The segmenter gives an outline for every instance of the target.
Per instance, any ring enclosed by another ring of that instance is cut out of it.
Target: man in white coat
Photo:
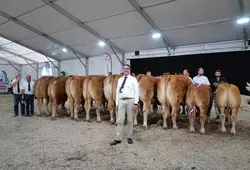
[[[109,145],[115,145],[121,143],[125,116],[126,112],[127,114],[127,124],[128,128],[127,135],[127,142],[130,144],[134,143],[133,142],[132,138],[133,132],[133,120],[134,112],[137,111],[137,107],[139,99],[139,90],[138,83],[136,78],[130,75],[131,69],[130,71],[130,66],[126,63],[123,67],[123,75],[118,81],[116,93],[116,106],[118,109],[118,118],[117,125],[116,136],[115,140]]]

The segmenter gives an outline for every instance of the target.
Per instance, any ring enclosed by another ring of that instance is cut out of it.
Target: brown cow
[[[215,101],[216,105],[218,108],[221,115],[221,123],[222,127],[221,128],[222,132],[226,132],[225,123],[225,116],[228,116],[231,112],[231,116],[232,124],[231,133],[235,135],[236,132],[235,127],[236,122],[237,118],[238,110],[240,107],[241,103],[241,99],[240,92],[238,87],[232,84],[224,83],[220,83],[217,88],[215,92],[216,96],[215,97]],[[227,108],[231,111],[225,112],[226,108]]]
[[[96,106],[97,122],[101,122],[100,110],[101,110],[103,102],[105,98],[104,95],[103,86],[104,80],[106,77],[107,76],[97,75],[93,75],[91,76],[87,76],[83,84],[83,94],[85,101],[85,103],[86,119],[88,122],[90,119],[90,114],[89,114],[91,106],[91,101],[94,100]]]
[[[59,105],[61,104],[62,108],[65,109],[64,104],[67,99],[66,89],[65,87],[67,79],[72,76],[64,77],[66,76],[61,76],[52,80],[49,85],[48,92],[52,106],[52,119],[54,120],[57,115],[56,111]]]
[[[206,118],[209,118],[207,119],[209,122],[210,113],[212,105],[211,96],[211,90],[210,86],[206,85],[201,85],[197,87],[193,85],[190,85],[186,94],[186,98],[187,112],[190,123],[190,132],[195,132],[194,124],[196,116],[196,112],[199,111],[200,115],[200,120],[201,126],[200,133],[204,134],[205,133],[205,129],[204,127]]]
[[[52,76],[44,76],[42,77],[38,80],[35,82],[34,89],[34,94],[37,99],[37,114],[38,116],[41,115],[41,108],[43,103],[45,103],[46,107],[46,114],[49,115],[49,109],[48,105],[49,103],[48,88],[50,81],[54,79],[56,77]]]
[[[140,90],[139,91],[139,96],[141,103],[142,101],[143,109],[143,126],[147,129],[148,126],[147,125],[148,114],[150,113],[150,107],[152,102],[153,106],[155,115],[157,112],[157,92],[157,81],[158,83],[159,79],[157,79],[152,76],[146,76],[148,75],[140,77],[140,79],[138,85]],[[136,125],[138,124],[137,120],[137,116],[138,112],[135,112],[134,119],[134,125]]]
[[[114,113],[117,113],[115,104],[116,100],[116,92],[118,80],[118,79],[123,76],[121,75],[109,75],[109,76],[105,78],[104,83],[104,93],[105,97],[108,102],[108,109],[110,113],[110,121],[113,125],[114,121]],[[116,117],[117,119],[117,116]]]
[[[163,127],[167,129],[167,119],[171,109],[171,114],[172,118],[173,126],[174,129],[178,129],[176,122],[177,116],[179,112],[179,109],[181,104],[184,100],[185,95],[188,88],[192,83],[190,79],[185,76],[179,75],[163,75],[157,85],[157,95],[158,99],[162,106],[163,114]]]
[[[70,98],[71,106],[75,107],[74,108],[74,111],[72,108],[71,113],[71,118],[77,120],[78,120],[78,114],[80,105],[82,105],[83,108],[84,106],[83,89],[83,83],[86,78],[86,76],[75,76],[71,81],[69,86],[70,90],[70,94],[71,94]]]

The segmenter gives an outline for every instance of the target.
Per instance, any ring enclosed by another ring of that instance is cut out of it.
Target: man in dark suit
[[[213,99],[215,99],[215,91],[217,87],[216,88],[216,83],[224,82],[226,83],[227,81],[225,77],[221,75],[223,74],[222,73],[221,70],[216,70],[215,75],[215,76],[211,81],[211,86],[213,95]],[[217,107],[215,105],[215,111],[217,116],[216,119],[219,119],[220,117],[219,112]]]

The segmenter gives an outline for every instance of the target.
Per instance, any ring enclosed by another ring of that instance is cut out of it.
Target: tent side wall
[[[0,80],[2,77],[2,71],[5,71],[7,75],[7,77],[9,80],[10,81],[14,79],[15,79],[15,77],[18,73],[18,71],[13,67],[9,64],[1,64],[0,67]],[[21,66],[19,65],[14,65],[15,67],[21,71]]]

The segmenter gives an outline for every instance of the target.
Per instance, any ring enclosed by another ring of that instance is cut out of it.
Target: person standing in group
[[[152,76],[152,75],[151,71],[147,71],[146,75],[148,76]]]
[[[136,78],[130,75],[130,66],[126,63],[123,67],[123,75],[118,81],[116,93],[116,106],[118,110],[118,118],[117,125],[116,136],[115,140],[109,145],[115,145],[121,143],[124,124],[125,116],[126,112],[127,114],[127,124],[128,128],[127,137],[127,142],[130,144],[134,143],[133,142],[132,138],[133,130],[133,120],[134,112],[136,112],[139,99],[139,90],[138,83]]]
[[[188,69],[184,69],[183,71],[183,75],[186,76],[193,82],[192,78],[190,76],[189,70]]]
[[[210,83],[207,77],[205,76],[204,75],[204,70],[201,66],[199,69],[198,67],[198,75],[193,78],[193,83],[196,85],[204,84],[205,85],[210,85]]]
[[[24,95],[22,91],[23,91],[21,80],[21,77],[19,73],[17,76],[16,74],[16,79],[13,80],[11,84],[12,88],[13,86],[13,91],[14,107],[14,117],[18,116],[19,104],[20,102],[21,106],[21,116],[24,116],[25,114],[25,107],[23,99],[24,101]]]
[[[29,75],[26,76],[26,81],[23,82],[23,87],[25,96],[26,110],[26,115],[24,116],[30,116],[31,118],[34,114],[34,83],[35,82],[31,81],[31,76]]]
[[[225,82],[225,83],[227,82],[226,78],[222,76],[222,74],[221,70],[216,70],[214,79],[211,80],[211,84],[212,82],[211,86],[213,95],[213,100],[215,104],[215,93],[216,88],[217,88],[215,83]],[[219,119],[220,117],[219,111],[217,107],[215,106],[217,105],[214,104],[216,115],[217,116],[216,119]]]

